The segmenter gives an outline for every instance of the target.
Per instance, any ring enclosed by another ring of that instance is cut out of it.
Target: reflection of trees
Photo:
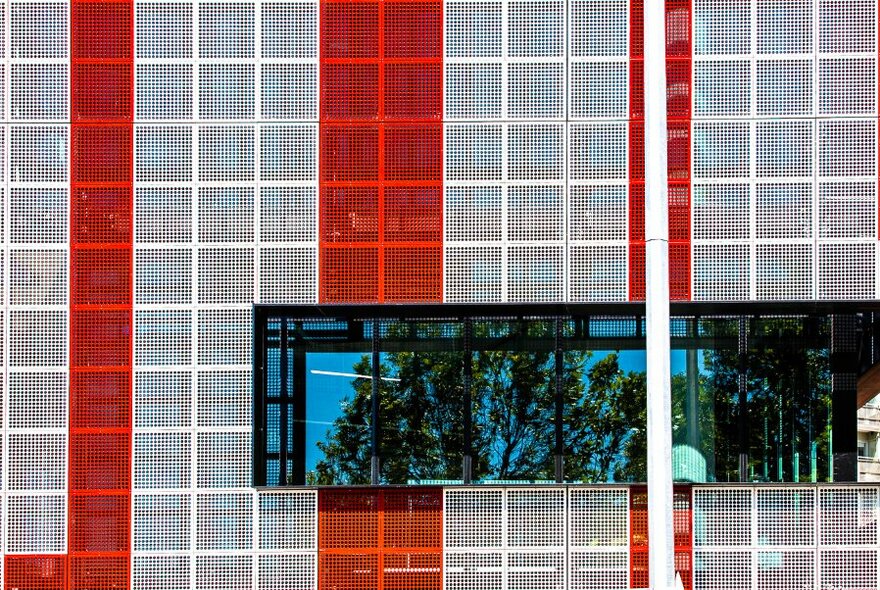
[[[701,389],[714,404],[715,421],[715,473],[718,481],[737,481],[739,459],[738,422],[741,411],[745,410],[750,478],[773,481],[812,480],[814,467],[819,482],[828,478],[828,447],[830,436],[830,369],[828,344],[817,345],[817,334],[811,332],[827,328],[798,318],[758,319],[743,362],[748,377],[746,408],[741,408],[737,381],[740,369],[740,356],[737,350],[724,349],[706,350],[703,355],[705,376]],[[799,477],[795,477],[795,455],[798,462],[797,469]]]
[[[512,480],[552,480],[554,476],[555,365],[553,352],[481,351],[474,357],[472,383],[472,438],[473,468],[475,479]],[[384,354],[381,375],[399,378],[399,382],[383,381],[380,388],[381,449],[383,480],[394,484],[413,480],[460,480],[464,450],[464,395],[461,352],[404,352]],[[588,352],[566,352],[563,388],[565,411],[564,446],[567,479],[592,482],[618,479],[644,480],[644,434],[644,373],[620,371],[617,354],[610,354],[587,369]],[[324,441],[317,444],[324,455],[308,478],[310,484],[370,483],[370,417],[372,384],[368,379],[355,380],[352,394]],[[368,356],[354,365],[353,372],[364,374],[371,372]]]
[[[811,477],[811,455],[816,457],[819,480],[827,473],[828,420],[830,385],[827,349],[804,346],[802,321],[766,320],[760,325],[769,337],[758,338],[747,354],[749,463],[757,478],[792,480],[794,452],[800,453],[800,480]],[[554,476],[555,358],[553,352],[482,350],[474,352],[472,366],[472,450],[474,479],[513,480],[552,480]],[[463,354],[458,351],[385,353],[380,372],[401,381],[383,381],[380,386],[380,447],[383,481],[400,484],[412,480],[460,480],[464,451],[464,417]],[[593,362],[589,352],[565,351],[563,381],[565,478],[574,482],[645,481],[647,472],[646,423],[646,373],[621,370],[619,354],[612,352]],[[673,442],[692,445],[709,463],[709,480],[734,481],[738,478],[739,354],[736,349],[704,349],[696,390],[696,418],[687,416],[687,381],[685,373],[672,375]],[[351,396],[319,447],[323,457],[307,482],[321,484],[365,484],[370,482],[370,422],[372,383],[366,379],[355,379]],[[352,368],[355,373],[370,374],[370,359],[366,355]],[[688,421],[697,419],[698,440],[688,440]]]

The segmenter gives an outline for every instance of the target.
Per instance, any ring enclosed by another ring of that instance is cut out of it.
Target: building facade
[[[7,0],[0,5],[2,257],[2,572],[4,588],[364,588],[627,587],[644,583],[641,488],[405,488],[401,490],[258,490],[254,487],[253,348],[254,304],[421,303],[614,303],[644,300],[644,134],[641,2],[620,0],[106,1]],[[875,0],[668,0],[667,21],[671,294],[679,301],[869,301],[878,299],[877,145],[877,6]],[[811,487],[789,491],[742,487],[720,492],[710,486],[679,493],[681,567],[692,587],[834,587],[877,587],[877,488]],[[856,370],[845,362],[855,347],[852,327],[831,333],[832,395],[854,396]],[[720,505],[767,514],[727,537],[702,537],[704,531],[728,532]],[[792,505],[805,510],[801,528],[788,528]],[[839,531],[808,517],[834,513]],[[804,532],[769,540],[772,528]],[[557,520],[533,522],[536,508]],[[491,534],[470,526],[477,514]]]

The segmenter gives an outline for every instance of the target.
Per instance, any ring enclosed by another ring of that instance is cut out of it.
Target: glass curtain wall
[[[646,385],[643,317],[605,316],[565,317],[474,317],[447,319],[322,319],[270,318],[257,333],[255,397],[255,484],[260,485],[325,485],[463,483],[643,482],[646,478]],[[673,461],[675,479],[682,481],[825,481],[830,479],[831,390],[829,317],[808,315],[777,317],[677,317],[672,322]]]

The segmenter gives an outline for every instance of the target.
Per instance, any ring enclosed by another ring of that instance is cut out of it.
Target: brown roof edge
[[[878,362],[859,377],[857,385],[857,408],[861,408],[874,397],[880,393],[880,362]]]

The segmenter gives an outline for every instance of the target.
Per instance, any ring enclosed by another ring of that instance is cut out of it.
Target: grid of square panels
[[[130,576],[131,402],[131,379],[132,287],[131,283],[132,133],[132,4],[126,0],[104,3],[76,1],[71,3],[71,157],[70,161],[72,225],[70,271],[71,315],[70,434],[69,457],[68,588],[75,589],[101,586],[116,587],[127,585]],[[112,231],[105,231],[110,220],[115,224]]]
[[[569,40],[566,34],[567,4],[561,1],[471,2],[449,1],[444,4],[445,53],[444,154],[445,183],[444,222],[445,275],[444,301],[558,301],[568,299],[566,275],[567,197],[569,126],[566,60]]]
[[[518,490],[501,488],[469,489],[445,489],[444,522],[444,554],[445,588],[452,590],[477,587],[484,588],[516,588],[524,586],[539,588],[565,587],[567,555],[565,549],[567,537],[566,517],[566,491],[562,489],[551,490],[529,489]]]
[[[133,581],[136,588],[313,588],[315,558],[286,552],[299,546],[283,539],[259,546],[257,514],[266,510],[315,513],[314,501],[258,499],[251,486],[251,307],[254,302],[308,303],[317,299],[318,39],[318,2],[178,2],[137,2],[135,6],[134,273],[134,466]]]
[[[665,3],[667,126],[667,157],[669,276],[670,299],[687,300],[692,299],[691,272],[691,152],[692,36],[692,0],[671,0]],[[633,0],[630,4],[631,26],[630,73],[629,178],[630,182],[629,207],[630,230],[629,271],[629,299],[642,301],[645,297],[645,138],[643,20],[644,3],[640,0]]]
[[[696,570],[695,588],[765,588],[770,590],[794,588],[873,587],[878,583],[877,489],[873,487],[824,487],[755,488],[694,488],[695,537],[694,542],[695,561],[702,566]]]
[[[705,300],[732,299],[864,299],[875,298],[877,230],[877,8],[875,0],[768,3],[720,3],[713,0],[695,0],[694,97],[694,163],[694,298]]]
[[[627,298],[628,189],[627,155],[629,142],[627,124],[629,95],[630,3],[625,0],[599,2],[576,0],[568,3],[568,119],[573,123],[568,126],[567,217],[568,282],[567,301],[619,301]]]
[[[440,488],[410,487],[406,489],[367,490],[363,489],[334,490],[326,489],[319,491],[318,578],[317,589],[326,590],[348,587],[369,588],[379,590],[398,588],[440,589],[442,585],[442,525],[443,497]]]
[[[22,575],[38,564],[47,581],[62,574],[68,545],[68,345],[70,286],[68,267],[69,255],[69,85],[70,3],[49,1],[40,3],[22,2],[0,4],[0,87],[0,217],[0,241],[2,248],[0,255],[0,321],[2,340],[0,347],[0,413],[2,417],[0,445],[0,531],[0,554],[5,562],[0,570],[0,583],[33,579]],[[47,555],[36,563],[27,556],[35,554]]]
[[[321,90],[320,301],[330,302],[441,301],[442,157],[442,2],[430,0],[414,2],[393,0],[345,1],[321,2]]]
[[[554,122],[538,123],[450,123],[445,125],[446,196],[445,201],[446,301],[560,301],[565,299],[565,125]]]

